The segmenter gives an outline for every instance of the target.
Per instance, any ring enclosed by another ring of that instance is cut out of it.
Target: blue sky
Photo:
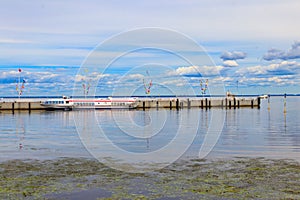
[[[254,0],[249,2],[233,0],[208,0],[140,1],[136,0],[128,1],[116,0],[112,1],[46,0],[41,1],[35,0],[5,0],[0,2],[0,96],[17,96],[16,85],[19,75],[26,80],[23,95],[71,95],[74,87],[80,93],[83,89],[82,84],[91,85],[91,90],[97,95],[124,94],[144,95],[144,82],[147,86],[152,79],[151,95],[176,94],[201,94],[199,81],[209,79],[210,93],[222,93],[226,90],[241,94],[286,93],[300,93],[300,28],[298,20],[300,16],[300,2],[296,0],[281,1],[277,0]],[[167,33],[172,32],[189,39],[191,43],[178,42],[177,36],[168,38],[160,34],[147,36],[147,31],[143,34],[131,34],[128,39],[118,40],[119,36],[149,27],[154,27]],[[91,55],[100,48],[102,54],[97,59],[97,65],[83,69],[91,60]],[[127,52],[122,52],[134,47],[133,43],[142,39],[147,39],[146,47]],[[114,60],[109,66],[104,67],[101,62],[109,58]],[[191,58],[194,62],[185,61],[182,56]],[[192,42],[200,45],[200,49],[195,49]],[[18,73],[18,68],[22,68],[22,72]]]

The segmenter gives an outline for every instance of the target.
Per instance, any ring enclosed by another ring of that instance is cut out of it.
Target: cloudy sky
[[[228,90],[240,94],[291,93],[300,93],[300,28],[298,20],[300,16],[300,1],[296,0],[256,0],[250,1],[226,0],[177,0],[141,1],[137,0],[125,1],[118,0],[106,1],[89,0],[85,1],[73,0],[1,0],[0,8],[0,96],[17,96],[16,85],[20,79],[26,81],[23,95],[72,95],[74,89],[80,94],[89,88],[89,94],[104,95],[116,94],[125,95],[145,95],[145,89],[150,88],[150,94],[156,95],[173,94],[201,94],[201,82],[209,81],[207,93],[221,94]]]

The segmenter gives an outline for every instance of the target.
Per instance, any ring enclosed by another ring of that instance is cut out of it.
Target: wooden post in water
[[[143,101],[143,110],[145,110],[145,101]]]
[[[268,111],[270,111],[270,95],[268,93]]]
[[[235,96],[233,102],[234,100],[234,109],[236,109],[236,99]]]
[[[260,97],[257,98],[258,104],[258,109],[260,109],[260,105],[261,101]]]
[[[206,110],[208,107],[208,101],[206,97],[205,99],[205,104]]]
[[[225,99],[225,107],[227,110],[227,105],[228,105],[227,101],[228,101],[226,97]]]
[[[285,115],[287,111],[286,110],[286,96],[287,96],[285,92],[284,97],[284,113]]]
[[[251,108],[255,107],[254,106],[254,100],[252,98],[251,103]]]
[[[170,99],[170,111],[172,108],[172,101]]]
[[[190,101],[188,97],[187,102],[187,106],[189,110],[190,108]]]
[[[176,109],[179,110],[179,99],[177,97],[176,104]]]

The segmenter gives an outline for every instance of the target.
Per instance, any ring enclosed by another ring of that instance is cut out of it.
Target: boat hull
[[[135,105],[136,99],[134,98],[109,98],[105,99],[50,99],[43,102],[40,104],[43,106],[48,110],[70,110],[89,109],[132,109],[136,107],[136,103]]]

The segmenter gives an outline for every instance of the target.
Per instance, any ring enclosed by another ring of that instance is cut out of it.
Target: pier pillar
[[[203,99],[201,99],[201,107],[203,110]]]
[[[188,97],[187,102],[187,106],[189,110],[190,108],[190,101]]]
[[[228,103],[228,99],[226,97],[225,99],[225,107],[227,110]]]
[[[143,110],[145,110],[145,101],[143,101]]]
[[[254,106],[254,100],[252,98],[251,103],[251,108],[255,107]]]
[[[229,109],[231,109],[231,100],[229,100]]]
[[[170,101],[170,111],[172,108],[172,101]]]
[[[238,99],[237,103],[237,107],[240,108],[240,101]]]
[[[236,98],[233,99],[234,103],[234,109],[236,109]]]
[[[258,104],[258,109],[260,109],[260,105],[261,101],[260,97],[257,98]]]
[[[209,100],[209,110],[211,107],[211,100]]]
[[[179,99],[177,97],[176,102],[176,108],[178,111],[179,107]]]
[[[208,107],[208,101],[206,97],[205,99],[205,104],[206,110]]]

